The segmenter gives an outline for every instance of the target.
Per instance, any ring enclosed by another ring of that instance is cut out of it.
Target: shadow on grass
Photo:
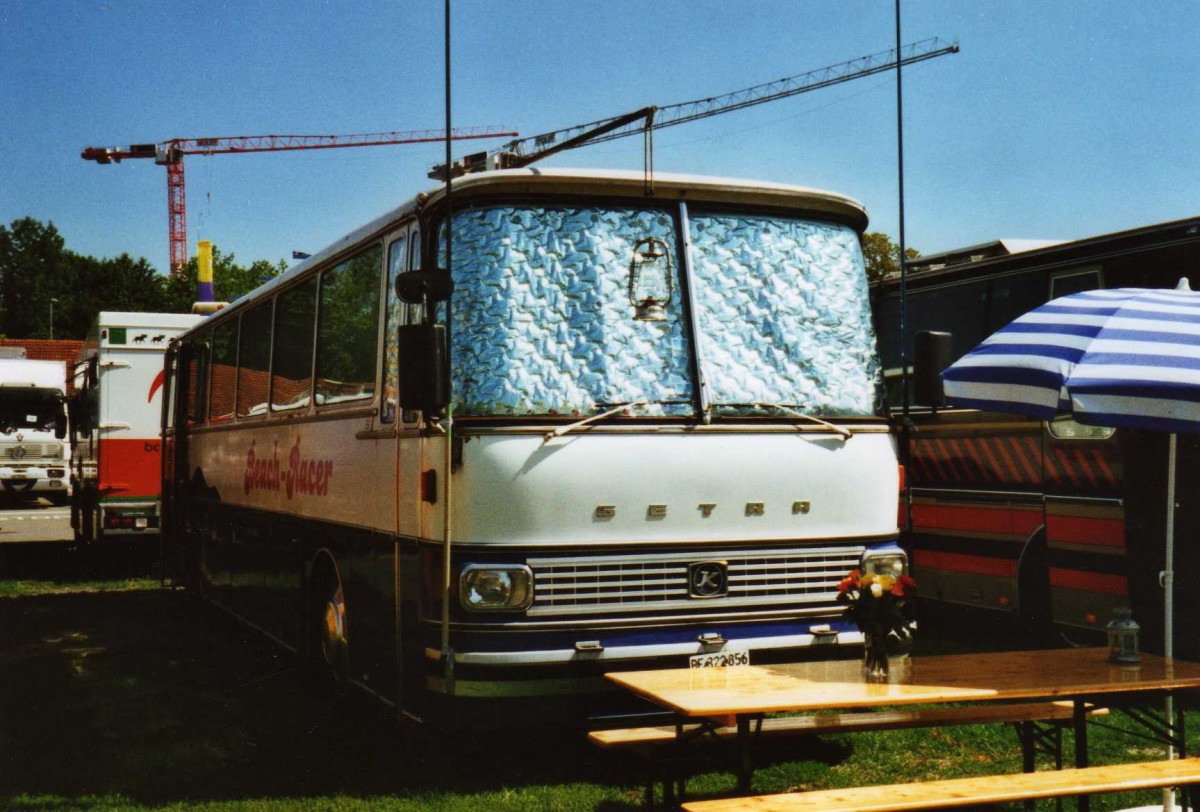
[[[429,793],[477,793],[519,787],[593,782],[622,785],[615,763],[600,760],[576,731],[548,732],[515,740],[501,732],[447,741],[398,727],[376,704],[353,695],[334,697],[317,690],[290,656],[229,619],[171,590],[0,598],[0,798],[52,796],[61,799],[116,795],[147,805],[255,798],[414,796]],[[638,788],[630,786],[631,806],[637,806]]]
[[[360,798],[364,809],[560,808],[618,810],[641,808],[643,770],[630,762],[593,751],[578,731],[494,732],[439,738],[400,728],[374,703],[353,695],[338,698],[316,688],[298,668],[296,659],[220,613],[143,577],[154,556],[130,550],[117,556],[72,559],[61,546],[40,553],[0,551],[2,571],[45,584],[88,584],[95,580],[141,578],[142,590],[40,595],[35,587],[22,597],[0,597],[0,807],[75,810],[205,804],[251,799],[244,808],[273,810],[308,805],[313,799]],[[878,740],[840,738],[768,747],[757,755],[763,790],[776,791],[823,782],[830,767],[853,768],[854,760],[880,761],[872,749]],[[923,616],[915,654],[1060,645],[1055,640],[1033,640],[1020,627],[950,613]],[[709,773],[695,782],[698,795],[730,792],[732,776]],[[893,773],[905,775],[910,749],[901,746]],[[1004,753],[1015,748],[1004,738]]]

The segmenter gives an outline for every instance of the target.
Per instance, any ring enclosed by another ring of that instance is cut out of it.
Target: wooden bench
[[[688,812],[909,812],[975,805],[1015,802],[1087,794],[1173,787],[1200,783],[1200,757],[1168,761],[1147,762],[1050,771],[827,790],[686,802],[681,807]]]
[[[1062,729],[1073,721],[1073,704],[1069,701],[1011,704],[975,704],[957,707],[937,707],[865,712],[822,713],[761,719],[753,729],[753,742],[799,736],[930,727],[940,727],[988,724],[1011,724],[1016,727],[1022,745],[1024,770],[1033,772],[1035,754],[1038,749],[1051,753],[1058,768],[1062,767]],[[643,760],[648,768],[646,783],[646,805],[653,807],[655,785],[662,777],[664,802],[670,805],[684,797],[686,766],[699,755],[698,747],[724,742],[736,742],[738,732],[735,724],[704,730],[698,725],[684,725],[682,742],[673,726],[596,730],[589,733],[588,740],[604,750],[629,753]],[[1092,708],[1088,716],[1106,714],[1108,709]]]

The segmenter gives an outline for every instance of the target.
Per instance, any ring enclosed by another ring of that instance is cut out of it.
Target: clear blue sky
[[[361,133],[443,127],[443,5],[441,0],[5,0],[0,6],[0,225],[25,216],[55,223],[70,249],[95,256],[140,255],[167,270],[166,169],[146,160],[103,166],[79,159],[80,149],[206,136]],[[903,0],[902,40],[958,39],[963,50],[904,71],[907,243],[925,254],[999,238],[1075,239],[1200,214],[1200,1]],[[888,49],[894,44],[893,0],[453,0],[454,125],[503,124],[530,135],[638,108],[714,95]],[[425,173],[443,154],[439,144],[186,159],[189,253],[205,238],[242,261],[289,259],[293,249],[313,251],[430,185]],[[663,131],[656,136],[656,169],[772,180],[843,192],[866,204],[874,229],[897,235],[895,77],[889,73]],[[626,139],[554,157],[551,165],[641,168],[641,140]]]

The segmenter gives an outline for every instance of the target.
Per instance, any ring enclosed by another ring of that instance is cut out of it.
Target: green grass
[[[75,581],[46,581],[29,579],[7,580],[0,580],[0,599],[9,598],[25,598],[42,596],[110,592],[143,591],[162,588],[160,579],[142,578],[128,578]]]
[[[0,584],[0,809],[27,810],[211,810],[215,812],[278,812],[295,809],[364,812],[411,810],[631,810],[641,808],[641,772],[628,762],[591,750],[578,733],[478,734],[450,741],[399,728],[370,703],[324,695],[303,678],[294,661],[251,632],[147,577],[147,573],[42,573],[31,567],[18,579]],[[1011,730],[993,726],[830,736],[766,750],[753,783],[757,793],[1020,770],[1020,749]],[[923,624],[918,653],[1027,646],[1017,630],[993,622],[942,619]],[[1095,727],[1091,735],[1093,764],[1151,758],[1161,752],[1147,743]],[[713,771],[693,777],[688,784],[690,797],[732,791],[733,776]],[[1093,798],[1097,811],[1155,803],[1159,792]],[[1200,717],[1190,727],[1200,733]]]

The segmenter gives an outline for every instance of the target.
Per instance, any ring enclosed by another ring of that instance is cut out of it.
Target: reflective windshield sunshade
[[[452,387],[458,415],[593,415],[614,405],[636,403],[636,415],[697,416],[691,326],[694,322],[712,412],[719,417],[755,414],[759,404],[823,416],[868,416],[876,413],[880,377],[858,234],[848,226],[789,217],[689,212],[691,262],[680,262],[677,214],[659,208],[510,206],[464,210],[455,214]],[[684,310],[684,295],[690,288],[694,319]],[[646,296],[663,296],[661,309]],[[669,272],[669,283],[652,277]]]
[[[715,413],[746,413],[751,407],[733,404],[773,403],[815,415],[836,416],[873,415],[880,379],[860,243],[854,230],[846,226],[788,218],[736,215],[705,215],[694,212],[690,215],[694,285],[700,334],[700,353]]]
[[[634,320],[629,291],[634,250],[640,240],[655,237],[671,251],[670,266],[678,274],[675,221],[670,213],[655,209],[510,206],[459,212],[455,214],[452,379],[457,415],[587,415],[609,404],[647,402],[640,414],[688,415],[693,412],[689,353],[677,278],[662,322]]]

